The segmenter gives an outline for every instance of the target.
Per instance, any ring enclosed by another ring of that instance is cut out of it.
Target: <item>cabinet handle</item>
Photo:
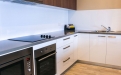
[[[63,39],[64,41],[70,39],[70,37],[68,38]]]
[[[70,57],[64,61],[63,62],[63,63],[67,62],[70,58]]]
[[[108,36],[108,38],[116,38],[116,36]]]
[[[105,36],[97,36],[100,37],[107,37]]]
[[[66,49],[70,47],[70,45],[64,48],[62,49]]]
[[[57,52],[54,53],[49,55],[45,57],[38,60],[39,61],[41,61],[45,59],[50,57],[51,56],[55,55],[56,53]]]
[[[77,37],[77,35],[73,36],[76,37]]]

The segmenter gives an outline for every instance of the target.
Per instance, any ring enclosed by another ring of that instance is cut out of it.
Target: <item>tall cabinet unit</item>
[[[119,66],[121,66],[121,35],[108,35],[107,38],[107,50],[106,63],[107,64]]]
[[[89,61],[89,55],[90,51],[89,50],[89,34],[85,34],[81,33],[79,35],[79,43],[78,47],[79,45],[78,54],[78,59],[81,60],[85,61]]]
[[[105,64],[106,52],[106,37],[107,39],[106,35],[100,34],[90,34],[90,61],[93,62],[101,63]]]

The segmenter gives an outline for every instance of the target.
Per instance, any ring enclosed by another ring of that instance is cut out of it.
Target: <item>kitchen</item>
[[[52,45],[56,43],[56,52],[57,50],[56,59],[56,66],[57,66],[56,70],[56,74],[59,75],[63,73],[73,64],[75,64],[74,61],[79,60],[78,62],[84,63],[101,66],[113,68],[120,70],[121,66],[120,53],[120,37],[121,39],[120,34],[121,29],[120,25],[121,23],[120,21],[121,17],[120,13],[121,13],[120,7],[121,9],[121,1],[119,0],[91,0],[93,1],[87,0],[77,0],[77,10],[63,7],[40,4],[33,2],[35,3],[25,4],[19,3],[13,0],[13,2],[8,0],[1,0],[0,3],[0,41],[1,39],[0,46],[1,50],[0,51],[0,55],[1,57],[12,53],[15,53],[21,50],[21,48],[26,50],[26,46],[28,48],[30,47],[31,51],[28,55],[30,55],[34,56],[33,50],[37,51],[38,47],[41,48],[48,46],[48,45]],[[45,35],[45,33],[48,33],[48,35],[52,35],[52,38],[54,35],[54,38],[49,39],[38,42],[30,43],[26,42],[10,41],[5,41],[8,39],[32,35],[36,35],[43,34]],[[70,33],[66,35],[63,35],[65,34],[57,31],[63,31],[65,23],[66,24],[74,24],[77,33]],[[106,28],[111,27],[111,31],[118,31],[116,32],[95,32],[95,30],[106,30],[101,25],[105,26]],[[32,72],[35,72],[31,75],[35,75],[36,70],[34,65],[32,65]],[[64,56],[62,52],[63,48],[66,48],[64,52],[65,56]],[[77,59],[76,60],[72,60],[72,63],[70,59],[75,57]],[[64,38],[68,42],[62,42]],[[61,61],[64,61],[66,65],[62,64]],[[73,50],[73,45],[74,43],[74,48],[79,48],[77,49]],[[56,34],[51,34],[49,33],[54,33],[52,32],[56,32]],[[35,64],[35,61],[33,61],[32,64]],[[119,74],[115,74],[111,73],[114,75],[118,75]],[[2,72],[0,72],[0,75],[2,75]],[[34,57],[30,58],[32,59],[33,58],[34,60]],[[55,37],[55,35],[57,36],[59,37]],[[61,67],[61,71],[59,70]],[[33,49],[31,49],[32,46]],[[70,60],[70,62],[67,61]],[[67,52],[69,51],[70,53]],[[76,57],[74,56],[77,55]],[[1,66],[0,69],[1,71]],[[32,74],[27,74],[30,75]],[[92,74],[87,74],[90,75]]]

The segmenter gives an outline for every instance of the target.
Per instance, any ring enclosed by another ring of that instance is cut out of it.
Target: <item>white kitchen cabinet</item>
[[[90,61],[93,62],[101,63],[105,64],[106,54],[106,35],[100,34],[90,34]]]
[[[74,34],[73,36],[74,38],[73,45],[74,47],[73,46],[74,52],[74,62],[78,60],[78,34]]]
[[[60,75],[68,68],[73,64],[73,53],[71,54],[66,57],[62,59],[63,60],[58,63],[57,64],[57,74],[55,75]]]
[[[68,44],[72,42],[73,42],[73,36],[71,35],[69,36],[68,36],[61,38],[57,39],[56,47],[58,48],[63,46],[64,45]]]
[[[79,43],[78,47],[79,45],[78,54],[78,59],[80,60],[89,61],[89,34],[80,33],[79,36]]]
[[[74,51],[73,47],[74,49],[73,42],[73,35],[69,35],[71,36],[62,37],[64,38],[57,39],[57,41],[56,46],[57,44],[56,49],[56,53],[57,51],[56,57],[56,61],[57,65],[56,66],[57,70],[57,74],[55,75],[60,75],[62,73],[74,63]]]
[[[106,63],[107,64],[118,66],[121,66],[121,35],[108,35],[107,38],[107,50]]]
[[[63,72],[67,69],[74,63],[73,58],[73,53],[69,55],[62,60],[63,65],[62,72]]]
[[[57,49],[56,60],[58,62],[62,61],[62,59],[63,59],[69,55],[73,53],[73,43],[71,43],[66,45],[65,45]]]

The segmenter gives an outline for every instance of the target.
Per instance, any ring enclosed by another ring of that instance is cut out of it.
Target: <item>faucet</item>
[[[101,25],[102,27],[106,29],[106,32],[110,32],[111,31],[111,27],[106,28],[105,26]]]

